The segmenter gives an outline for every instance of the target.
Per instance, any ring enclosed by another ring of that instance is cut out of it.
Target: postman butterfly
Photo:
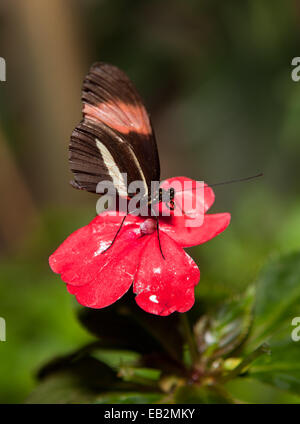
[[[133,84],[124,72],[117,67],[109,64],[98,62],[93,65],[84,79],[82,91],[83,119],[72,133],[69,146],[69,164],[75,178],[71,183],[74,188],[96,193],[98,183],[102,181],[111,181],[116,189],[119,196],[130,198],[127,188],[130,183],[136,181],[143,181],[143,192],[151,209],[153,202],[160,202],[164,201],[169,209],[173,210],[175,206],[174,199],[175,193],[173,187],[166,191],[160,187],[155,196],[151,198],[151,181],[160,181],[160,165],[158,151],[155,136],[149,115],[139,94]],[[127,174],[127,185],[123,178],[123,173]],[[159,224],[156,218],[158,235],[159,238]],[[125,220],[125,215],[118,232],[119,232]]]
[[[69,147],[69,163],[75,179],[71,182],[73,187],[97,194],[97,185],[102,181],[110,181],[116,189],[119,196],[128,199],[135,194],[129,194],[127,189],[131,182],[138,181],[143,182],[143,194],[151,211],[154,203],[164,203],[172,211],[175,207],[175,191],[172,187],[168,190],[159,187],[153,198],[151,191],[151,182],[160,180],[160,165],[158,151],[155,136],[149,115],[139,94],[133,84],[124,72],[117,67],[106,63],[99,62],[92,65],[84,80],[82,92],[83,118],[79,125],[72,132]],[[262,175],[258,175],[211,185],[210,186],[252,179]],[[126,214],[110,246],[103,253],[111,247],[119,233],[126,218]],[[159,245],[163,258],[159,236],[159,221],[155,214]],[[124,173],[127,177],[126,184],[123,177]]]

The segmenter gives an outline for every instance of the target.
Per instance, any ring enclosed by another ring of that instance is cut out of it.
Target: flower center
[[[146,219],[140,226],[140,230],[142,235],[149,235],[153,233],[156,229],[156,222],[154,219],[148,218],[150,219]]]

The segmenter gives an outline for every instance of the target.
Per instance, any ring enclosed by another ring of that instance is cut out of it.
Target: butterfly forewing
[[[69,149],[70,153],[69,158],[71,169],[74,174],[74,179],[72,183],[74,187],[96,193],[97,184],[101,181],[108,180],[114,184],[120,195],[126,195],[126,183],[123,179],[122,174],[127,174],[127,184],[137,180],[143,182],[146,194],[151,192],[151,181],[159,181],[160,175],[159,159],[154,135],[148,114],[137,91],[124,72],[111,65],[96,62],[91,68],[84,81],[82,94],[83,108],[83,120],[75,129],[72,134]]]

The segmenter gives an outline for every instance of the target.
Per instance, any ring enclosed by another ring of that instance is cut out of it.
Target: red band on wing
[[[150,135],[152,132],[148,116],[144,109],[138,106],[124,103],[119,101],[115,103],[105,102],[98,103],[96,106],[85,103],[83,107],[83,112],[86,117],[94,121],[99,121],[123,134],[127,134],[133,131],[145,135]]]

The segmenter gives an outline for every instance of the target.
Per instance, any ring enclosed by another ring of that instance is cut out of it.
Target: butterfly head
[[[166,190],[162,188],[159,188],[158,202],[163,202],[166,206],[166,207],[172,211],[175,209],[175,204],[174,200],[175,194],[175,189],[171,187],[169,190]]]

